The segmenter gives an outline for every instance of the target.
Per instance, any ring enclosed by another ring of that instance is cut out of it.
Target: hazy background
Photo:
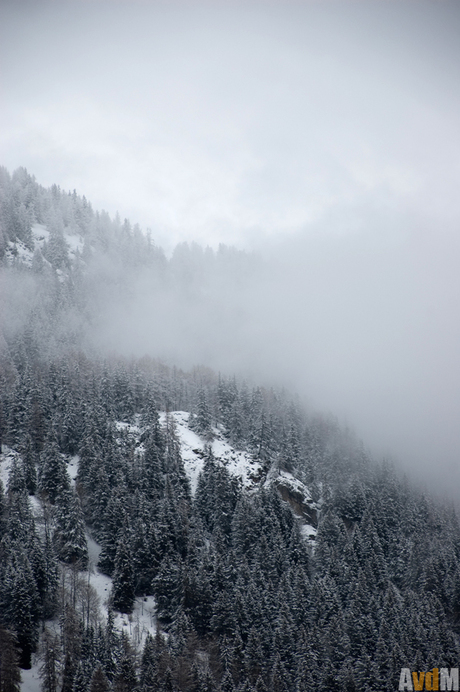
[[[357,429],[367,443],[417,469],[428,482],[456,494],[460,486],[460,50],[460,7],[458,2],[213,2],[4,2],[0,4],[1,105],[0,114],[0,159],[10,170],[23,165],[44,185],[56,184],[86,195],[96,209],[104,208],[152,229],[153,238],[170,252],[178,242],[195,240],[216,247],[221,242],[261,253],[265,258],[254,276],[238,276],[214,294],[185,295],[182,305],[151,304],[149,279],[139,277],[135,310],[129,302],[108,313],[99,327],[98,342],[128,352],[168,352],[180,362],[200,361],[221,369],[245,372],[293,385],[315,406],[331,411]]]

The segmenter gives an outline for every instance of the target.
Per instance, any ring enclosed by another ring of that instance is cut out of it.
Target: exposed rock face
[[[305,522],[310,525],[316,528],[318,520],[318,506],[312,499],[308,488],[300,481],[290,474],[282,471],[279,475],[270,480],[275,485],[283,500],[289,503],[295,514]]]
[[[309,504],[308,502],[302,494],[285,485],[281,482],[276,484],[282,499],[289,503],[295,514],[304,519],[310,524],[315,527],[317,526],[317,509]]]

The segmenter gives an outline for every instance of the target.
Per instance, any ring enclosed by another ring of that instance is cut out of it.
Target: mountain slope
[[[224,265],[223,289],[228,290],[232,265],[245,266],[247,256],[182,249],[171,261],[129,225],[94,212],[84,198],[39,186],[23,171],[2,178],[2,313],[0,352],[0,430],[2,487],[0,494],[0,636],[10,652],[9,669],[40,667],[44,692],[90,692],[136,688],[143,692],[277,690],[394,690],[403,666],[418,671],[458,665],[460,625],[460,529],[455,511],[422,493],[387,464],[374,463],[357,440],[330,417],[305,413],[298,400],[283,390],[259,386],[200,367],[181,369],[150,357],[103,356],[89,337],[93,324],[129,292],[138,279],[150,273],[157,288],[148,297],[166,313],[172,304],[164,296],[179,295],[187,331],[208,337],[192,309],[196,302],[209,300]],[[159,334],[175,320],[154,322]]]

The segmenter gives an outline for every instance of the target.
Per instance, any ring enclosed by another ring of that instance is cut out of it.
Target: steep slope
[[[179,337],[172,325],[185,323],[187,335],[211,335],[212,321],[222,309],[212,289],[233,287],[232,262],[244,267],[244,256],[182,248],[170,261],[132,226],[93,211],[85,199],[53,188],[44,191],[24,170],[9,176],[3,171],[0,181],[0,276],[3,304],[0,340],[0,471],[5,489],[0,491],[0,636],[16,653],[25,674],[25,690],[36,680],[37,666],[44,664],[43,689],[85,692],[92,689],[227,692],[260,690],[394,690],[402,667],[417,671],[456,667],[460,653],[460,528],[454,508],[439,504],[399,476],[390,465],[372,462],[360,442],[328,416],[306,414],[298,400],[283,390],[255,385],[199,367],[185,370],[151,358],[104,357],[86,337],[109,310],[122,310],[123,297],[149,275],[149,299],[156,307],[155,333],[172,330],[171,346]],[[195,303],[212,308],[208,322],[196,319]],[[180,296],[181,310],[176,312],[173,296]]]

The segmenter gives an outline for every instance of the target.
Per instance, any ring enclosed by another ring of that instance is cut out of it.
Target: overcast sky
[[[172,244],[181,239],[249,244],[268,234],[291,233],[307,227],[335,206],[363,201],[420,208],[439,218],[459,213],[459,179],[460,15],[458,2],[319,2],[155,2],[3,0],[0,4],[1,102],[0,139],[1,160],[9,169],[25,165],[44,186],[56,183],[86,195],[95,205],[151,228],[160,242]]]
[[[122,2],[0,1],[0,57],[1,63],[0,162],[11,170],[24,165],[45,187],[54,183],[86,195],[96,209],[103,208],[152,229],[153,238],[169,250],[180,240],[194,240],[215,246],[220,242],[262,250],[279,264],[272,292],[282,324],[270,322],[267,306],[259,311],[264,320],[253,326],[251,349],[261,339],[259,362],[305,387],[313,401],[343,417],[381,448],[430,469],[434,484],[438,471],[460,491],[460,48],[460,3],[447,1],[275,2]]]

